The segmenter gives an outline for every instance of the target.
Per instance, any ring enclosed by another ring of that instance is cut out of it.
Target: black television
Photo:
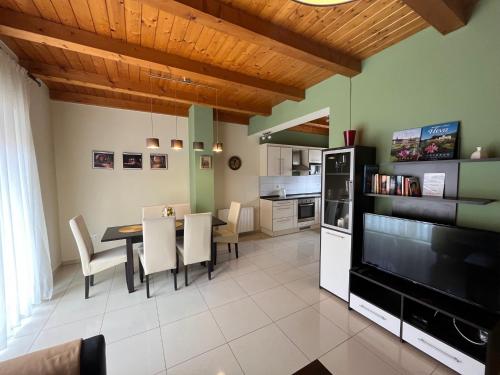
[[[396,275],[496,313],[500,313],[500,233],[470,229],[373,214],[364,214],[364,233],[362,257],[362,263],[392,274]]]

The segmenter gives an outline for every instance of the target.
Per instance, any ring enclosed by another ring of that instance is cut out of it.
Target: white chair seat
[[[118,247],[103,251],[98,253],[94,253],[91,258],[89,265],[90,271],[90,275],[92,275],[127,261],[126,248],[125,246]]]
[[[237,243],[238,241],[238,234],[226,228],[219,228],[214,231],[214,239],[213,237],[214,242],[223,243]]]

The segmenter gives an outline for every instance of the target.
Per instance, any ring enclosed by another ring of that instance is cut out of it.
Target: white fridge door
[[[321,228],[321,248],[320,271],[320,286],[348,302],[349,288],[349,272],[351,265],[351,236],[348,234],[332,230],[325,228]]]

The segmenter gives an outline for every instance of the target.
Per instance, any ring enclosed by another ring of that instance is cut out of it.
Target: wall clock
[[[238,170],[241,166],[242,163],[240,158],[237,156],[233,156],[229,158],[228,165],[231,170]]]

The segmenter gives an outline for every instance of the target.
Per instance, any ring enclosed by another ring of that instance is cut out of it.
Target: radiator
[[[242,207],[240,212],[240,216],[238,228],[238,233],[241,233],[254,231],[254,207]],[[224,221],[227,221],[229,209],[218,209],[218,218]]]

